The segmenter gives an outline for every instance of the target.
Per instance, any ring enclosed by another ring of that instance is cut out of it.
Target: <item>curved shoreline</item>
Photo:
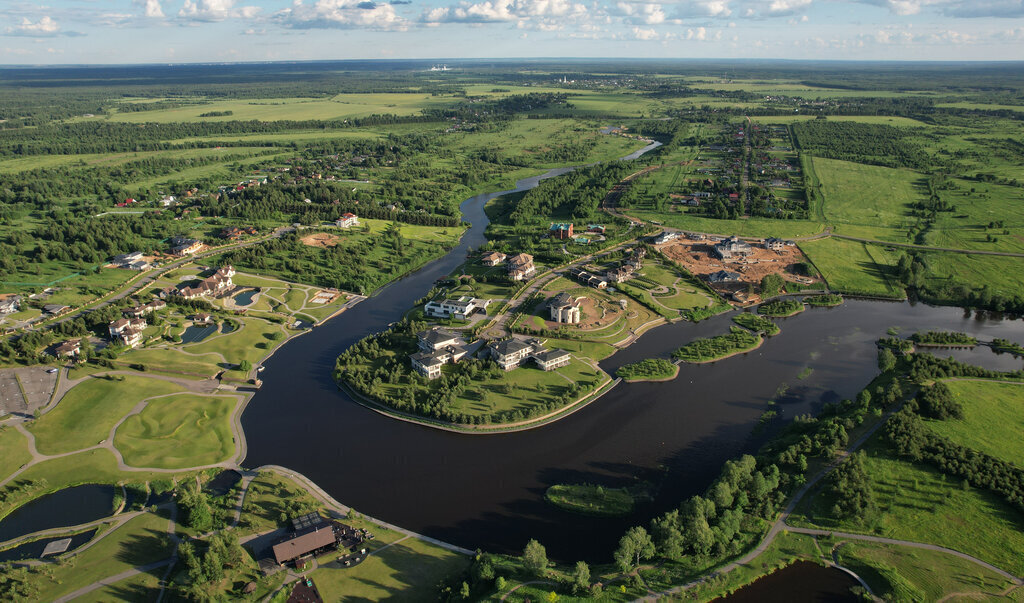
[[[664,377],[641,377],[629,379],[630,378],[622,378],[624,382],[628,384],[642,382],[664,382],[671,381],[678,377],[681,361],[674,363],[674,370],[672,375]]]
[[[712,359],[696,361],[690,361],[682,359],[677,359],[682,363],[692,364],[696,365],[701,364],[707,364],[712,363],[739,355],[741,355],[755,350],[762,346],[766,338],[764,337],[760,337],[760,341],[754,346],[750,348],[736,351],[720,357],[716,357]]]

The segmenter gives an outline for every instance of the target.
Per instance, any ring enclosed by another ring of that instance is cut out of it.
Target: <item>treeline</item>
[[[975,346],[978,342],[976,338],[968,334],[960,332],[934,331],[916,332],[909,338],[917,344],[934,345]]]
[[[881,124],[830,121],[825,118],[794,123],[790,127],[794,142],[800,149],[822,157],[892,167],[905,167],[927,171],[933,169],[939,162],[917,145],[907,140],[913,134],[909,130]]]
[[[964,377],[990,379],[1003,379],[1020,380],[1024,379],[1024,370],[1002,372],[986,369],[961,362],[952,357],[942,358],[930,354],[916,353],[907,357],[908,364],[907,373],[910,378],[916,382],[923,382],[954,377]]]
[[[545,220],[549,217],[560,215],[578,220],[590,218],[597,210],[600,203],[613,185],[636,168],[618,161],[604,164],[583,167],[559,177],[545,180],[524,195],[509,216],[509,222],[514,226],[536,223],[538,219]]]

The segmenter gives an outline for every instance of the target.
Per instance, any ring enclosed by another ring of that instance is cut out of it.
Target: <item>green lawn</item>
[[[988,285],[992,293],[998,293],[1006,297],[1024,295],[1024,281],[1019,277],[1022,258],[974,255],[951,253],[928,252],[920,255],[929,267],[925,283],[930,287],[941,287],[947,284],[964,284],[973,289],[980,289],[983,285]]]
[[[252,317],[236,318],[242,323],[243,327],[225,335],[215,335],[206,340],[184,347],[190,352],[196,354],[221,354],[228,363],[237,364],[243,360],[248,360],[255,365],[275,347],[284,341],[287,331],[279,324]]]
[[[893,458],[877,433],[864,448],[868,453],[865,465],[879,510],[865,521],[835,521],[829,514],[830,504],[820,492],[813,497],[805,498],[792,517],[791,524],[801,526],[814,525],[825,528],[877,535],[890,538],[935,544],[972,555],[1018,575],[1024,572],[1024,515],[1009,506],[1001,497],[984,490],[972,488],[964,490],[957,479],[947,478],[932,468]]]
[[[238,528],[240,536],[276,529],[281,525],[281,513],[288,514],[284,503],[292,501],[314,506],[318,504],[314,498],[291,480],[263,470],[250,484]]]
[[[147,512],[131,520],[82,553],[74,557],[74,562],[64,566],[52,566],[52,578],[40,577],[35,583],[39,589],[38,600],[52,600],[102,579],[133,568],[170,557],[173,549],[167,533],[168,519],[164,514]]]
[[[735,220],[717,219],[686,213],[658,212],[639,209],[623,210],[629,215],[647,221],[655,220],[661,222],[666,226],[697,232],[726,235],[735,235],[745,237],[775,237],[788,238],[814,235],[824,230],[824,224],[808,220],[777,220],[755,217]]]
[[[463,571],[470,565],[470,558],[414,538],[409,538],[371,555],[359,565],[353,568],[340,568],[322,567],[310,574],[325,601],[370,601],[386,599],[390,601],[418,601],[433,600],[437,595],[437,586],[440,581]]]
[[[29,426],[29,430],[36,436],[37,448],[42,454],[57,454],[79,450],[96,445],[108,437],[110,429],[138,403],[147,397],[180,392],[185,388],[167,381],[124,375],[124,381],[99,378],[89,379],[71,389],[61,400],[55,409],[45,414]]]
[[[229,459],[236,451],[231,427],[233,411],[237,403],[234,397],[224,396],[212,397],[182,394],[150,401],[140,414],[131,416],[115,432],[114,444],[123,456],[126,464],[137,467],[180,468],[212,464]]]
[[[118,358],[116,362],[122,368],[126,368],[130,364],[142,364],[150,371],[165,373],[184,373],[188,376],[211,377],[222,369],[217,365],[222,362],[219,357],[211,354],[196,356],[169,349],[137,348],[126,353]]]
[[[976,598],[986,599],[1010,586],[1009,582],[997,574],[970,561],[945,553],[914,548],[855,541],[848,541],[839,550],[840,563],[854,571],[866,581],[875,593],[885,600],[912,600],[937,601],[955,593],[974,593],[976,596],[962,595],[964,600]]]
[[[7,477],[26,463],[32,459],[28,449],[28,440],[13,427],[0,425],[0,479]]]
[[[965,415],[963,420],[949,419],[944,421],[926,420],[926,424],[935,432],[959,444],[988,454],[1019,466],[1024,465],[1024,416],[1024,385],[990,382],[960,381],[952,380],[946,382],[958,402],[962,405]]]
[[[853,241],[831,238],[801,242],[798,246],[826,280],[830,289],[846,293],[902,298],[905,294],[895,275],[896,253],[887,251],[883,248]]]

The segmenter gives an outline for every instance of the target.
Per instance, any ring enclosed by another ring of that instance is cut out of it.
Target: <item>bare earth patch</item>
[[[328,248],[337,246],[338,236],[327,233],[316,233],[300,238],[302,243],[308,246],[324,248]]]

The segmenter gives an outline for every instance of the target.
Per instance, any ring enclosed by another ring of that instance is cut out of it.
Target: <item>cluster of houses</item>
[[[525,253],[520,253],[510,256],[500,252],[494,251],[483,254],[480,261],[487,266],[496,266],[505,261],[508,276],[510,280],[517,281],[528,280],[537,272],[533,262],[533,256]]]
[[[151,267],[150,263],[146,261],[141,251],[136,251],[128,253],[116,255],[110,262],[114,267],[140,271],[147,270]]]
[[[552,223],[549,228],[549,237],[559,240],[565,240],[572,239],[576,236],[573,223]],[[604,235],[606,231],[605,225],[595,224],[587,225],[586,233],[593,235]],[[581,237],[577,242],[589,242],[589,240]]]
[[[457,299],[445,299],[441,301],[430,301],[425,304],[424,308],[424,312],[426,316],[437,318],[453,318],[461,320],[467,320],[475,313],[479,311],[484,311],[490,303],[491,300],[479,299],[468,296],[461,296]]]
[[[233,289],[234,285],[232,278],[236,273],[234,268],[229,264],[220,268],[212,275],[202,280],[194,286],[188,285],[177,288],[169,287],[160,291],[158,295],[163,298],[173,295],[177,295],[189,300],[209,296],[218,296]]]
[[[607,272],[606,277],[608,281],[617,283],[626,281],[632,278],[638,270],[642,268],[644,257],[645,259],[646,251],[643,247],[637,247],[632,250],[629,258],[624,263],[617,268]]]
[[[417,333],[417,342],[420,351],[410,355],[412,368],[429,379],[441,377],[443,365],[451,363],[455,364],[465,357],[468,352],[465,341],[456,334],[437,328]],[[481,354],[492,359],[504,370],[508,371],[517,368],[524,362],[532,359],[542,370],[549,371],[567,365],[571,360],[569,352],[562,350],[549,350],[543,347],[543,342],[536,339],[520,339],[512,338],[488,343]]]

